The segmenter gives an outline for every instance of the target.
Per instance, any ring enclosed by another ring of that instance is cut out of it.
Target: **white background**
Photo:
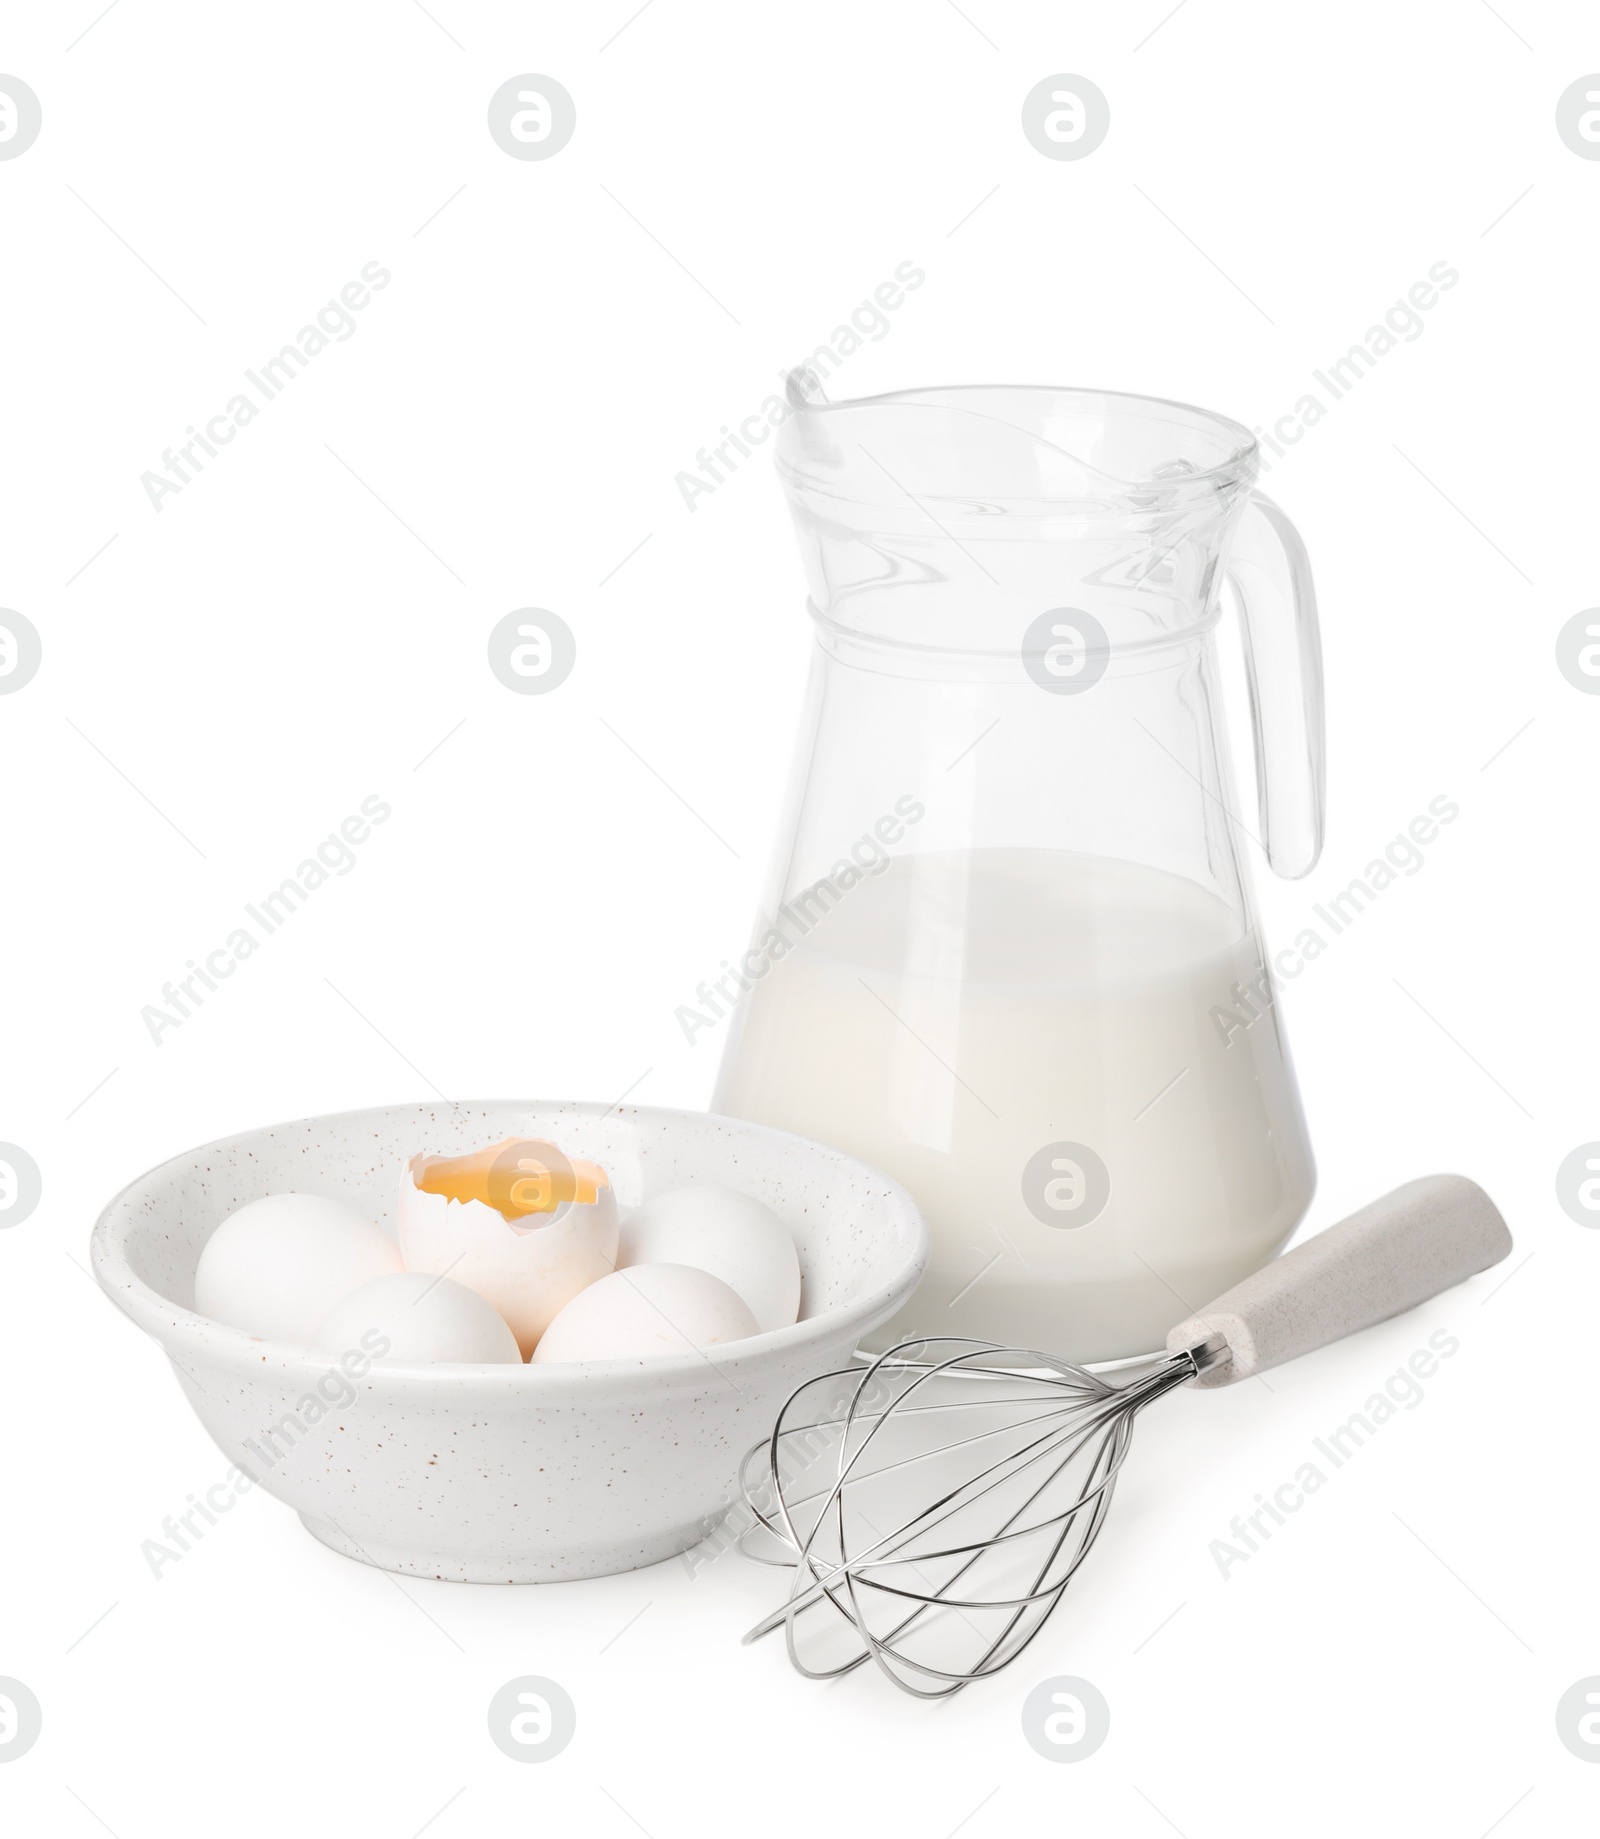
[[[1554,131],[1556,96],[1600,63],[1591,10],[1542,0],[1287,7],[1227,0],[1070,7],[1001,0],[831,0],[538,7],[469,0],[225,8],[141,0],[72,3],[11,16],[2,62],[43,99],[39,142],[1,170],[6,530],[0,596],[41,630],[44,668],[0,709],[7,879],[0,1131],[42,1166],[44,1203],[0,1241],[6,1441],[0,1666],[43,1702],[44,1737],[0,1775],[0,1810],[18,1833],[465,1833],[1057,1832],[1554,1834],[1592,1824],[1600,1779],[1556,1740],[1557,1697],[1600,1666],[1592,1577],[1592,1275],[1600,1244],[1555,1204],[1556,1165],[1600,1130],[1595,1088],[1593,786],[1600,708],[1556,671],[1555,632],[1600,595],[1593,559],[1598,164],[1574,157]],[[672,1013],[744,938],[771,843],[809,646],[791,530],[765,458],[686,510],[673,478],[908,259],[928,280],[839,374],[835,394],[947,381],[1059,381],[1173,396],[1264,423],[1441,260],[1462,279],[1266,482],[1308,542],[1323,608],[1330,733],[1329,846],[1308,882],[1256,884],[1276,944],[1442,793],[1461,818],[1283,997],[1322,1177],[1307,1231],[1414,1173],[1458,1167],[1489,1186],[1518,1237],[1512,1265],[1254,1388],[1176,1396],[1144,1422],[1109,1531],[1056,1620],[1011,1674],[934,1708],[863,1675],[823,1690],[737,1637],[772,1601],[773,1578],[733,1557],[564,1587],[488,1589],[394,1580],[327,1552],[259,1492],[156,1582],[139,1549],[221,1466],[161,1357],[86,1277],[87,1232],[107,1196],[149,1164],[216,1135],[287,1117],[440,1093],[707,1102],[721,1038],[686,1045]],[[338,878],[157,1049],[139,1011],[372,792],[395,813]],[[1265,1549],[1223,1581],[1209,1546],[1440,1326],[1462,1351]],[[371,260],[394,278],[336,343],[159,514],[138,481]],[[555,1676],[578,1704],[578,1737],[558,1760],[519,1768],[487,1740],[488,1697],[521,1673]],[[578,635],[578,669],[557,695],[512,696],[485,666],[489,627],[528,604],[557,610]],[[1092,1759],[1055,1768],[1022,1741],[1021,1700],[1052,1674],[1087,1676],[1111,1703],[1111,1738]],[[549,162],[510,160],[485,131],[489,94],[522,71],[555,75],[577,99],[577,135]],[[1087,74],[1110,98],[1111,134],[1082,162],[1044,160],[1019,130],[1021,97],[1054,72]]]

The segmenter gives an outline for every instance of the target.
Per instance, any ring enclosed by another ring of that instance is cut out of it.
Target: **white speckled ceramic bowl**
[[[704,1537],[729,1503],[739,1457],[768,1430],[783,1399],[805,1378],[845,1363],[859,1339],[903,1305],[928,1262],[928,1233],[910,1196],[886,1176],[835,1150],[760,1125],[691,1112],[580,1104],[493,1102],[443,1106],[403,1106],[312,1118],[238,1135],[169,1160],[135,1181],[107,1206],[92,1235],[94,1272],[111,1299],[165,1349],[191,1404],[227,1459],[295,1509],[314,1536],[346,1555],[401,1573],[481,1583],[568,1580],[637,1568],[683,1551]],[[329,1353],[251,1336],[193,1313],[193,1280],[200,1249],[213,1229],[243,1203],[287,1189],[343,1199],[391,1228],[399,1166],[418,1149],[456,1154],[512,1134],[544,1137],[607,1168],[624,1212],[657,1192],[695,1179],[731,1185],[766,1200],[795,1232],[804,1279],[801,1321],[703,1354],[565,1365],[372,1367],[351,1377]]]

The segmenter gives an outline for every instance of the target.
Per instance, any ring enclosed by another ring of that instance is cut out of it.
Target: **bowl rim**
[[[231,1328],[171,1301],[132,1270],[126,1240],[140,1221],[129,1204],[136,1192],[165,1171],[250,1143],[266,1134],[306,1125],[359,1124],[405,1112],[488,1110],[513,1107],[594,1117],[629,1116],[648,1122],[719,1123],[759,1137],[787,1140],[851,1172],[864,1173],[882,1186],[883,1198],[911,1231],[912,1249],[892,1279],[853,1299],[791,1324],[715,1348],[679,1354],[577,1362],[367,1364],[349,1383],[401,1393],[537,1389],[542,1396],[581,1392],[592,1396],[598,1382],[633,1381],[648,1373],[653,1384],[693,1390],[736,1369],[846,1338],[853,1344],[897,1310],[919,1284],[931,1257],[931,1234],[918,1205],[901,1183],[850,1153],[773,1126],[710,1111],[574,1100],[473,1098],[439,1103],[416,1101],[309,1115],[238,1131],[165,1157],[122,1186],[101,1209],[90,1235],[91,1268],[98,1284],[114,1304],[157,1342],[183,1373],[189,1371],[181,1355],[246,1373],[304,1377],[310,1388],[329,1371],[343,1371],[344,1355]]]

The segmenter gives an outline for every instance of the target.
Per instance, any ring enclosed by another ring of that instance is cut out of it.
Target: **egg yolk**
[[[610,1187],[607,1174],[597,1163],[565,1156],[553,1143],[539,1139],[512,1138],[458,1157],[418,1155],[409,1164],[417,1189],[463,1203],[474,1199],[496,1209],[511,1224],[532,1215],[550,1214],[569,1203],[595,1203],[600,1186]]]

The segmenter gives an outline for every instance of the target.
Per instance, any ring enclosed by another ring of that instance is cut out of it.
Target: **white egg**
[[[754,1197],[729,1188],[707,1184],[679,1187],[651,1198],[634,1211],[619,1229],[618,1269],[665,1262],[690,1266],[717,1276],[746,1301],[761,1332],[793,1324],[799,1315],[801,1275],[795,1244],[787,1228],[772,1209]]]
[[[223,1221],[204,1244],[196,1267],[194,1290],[196,1312],[218,1322],[256,1335],[310,1345],[320,1322],[340,1299],[375,1278],[403,1269],[398,1245],[374,1223],[344,1203],[314,1195],[283,1192],[246,1204]]]
[[[619,1270],[582,1290],[562,1309],[541,1338],[532,1357],[535,1364],[682,1354],[748,1338],[758,1331],[749,1307],[728,1285],[705,1271],[663,1262]]]
[[[448,1274],[486,1299],[510,1326],[526,1359],[553,1318],[573,1296],[615,1268],[618,1229],[615,1198],[603,1171],[533,1139],[513,1140],[466,1156],[450,1158],[418,1155],[400,1173],[397,1232],[406,1269]],[[461,1199],[420,1188],[416,1182],[443,1168],[460,1172],[462,1192],[472,1187],[487,1195],[491,1172],[507,1197],[524,1187],[537,1191],[546,1175],[536,1160],[541,1154],[579,1180],[578,1191],[593,1198],[562,1200],[546,1212],[531,1211],[513,1220],[482,1198]]]
[[[521,1363],[522,1356],[510,1327],[479,1294],[449,1279],[420,1272],[401,1272],[374,1279],[337,1303],[316,1331],[315,1346],[333,1352],[363,1351],[378,1365],[425,1363]]]

